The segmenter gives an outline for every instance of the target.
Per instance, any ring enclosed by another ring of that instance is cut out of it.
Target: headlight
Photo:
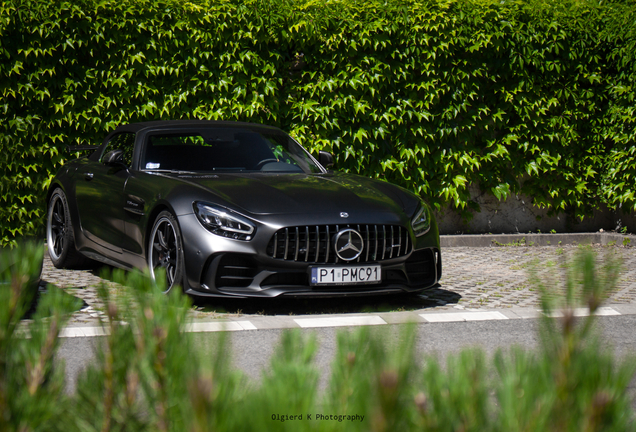
[[[422,201],[415,215],[411,222],[411,225],[415,235],[419,236],[423,235],[429,231],[431,222],[431,213],[429,208],[427,204]]]
[[[212,233],[223,237],[246,241],[251,240],[256,229],[253,223],[241,216],[221,207],[210,204],[195,202],[193,206],[196,215],[202,225]]]

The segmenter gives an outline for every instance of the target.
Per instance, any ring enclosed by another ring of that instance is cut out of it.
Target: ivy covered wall
[[[531,196],[536,204],[581,218],[600,206],[636,211],[636,57],[636,1],[627,1],[373,0],[214,0],[189,2],[180,0],[92,0],[65,2],[14,0],[0,2],[0,244],[12,244],[16,236],[34,233],[43,226],[45,217],[44,192],[52,176],[71,155],[64,153],[65,145],[98,143],[119,123],[148,120],[190,118],[236,120],[273,124],[288,131],[313,152],[322,149],[334,152],[337,168],[391,181],[422,195],[438,208],[449,203],[465,215],[480,209],[469,193],[469,185],[477,185],[502,200],[514,192]]]

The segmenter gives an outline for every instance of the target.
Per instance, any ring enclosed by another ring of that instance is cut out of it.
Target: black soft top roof
[[[225,126],[243,126],[253,128],[274,129],[279,130],[279,128],[253,123],[230,121],[198,120],[164,120],[162,121],[150,121],[126,124],[119,126],[112,132],[109,135],[122,132],[129,132],[136,133],[148,129],[162,129],[174,127],[177,128],[200,127]]]
[[[137,133],[142,131],[167,129],[172,128],[179,129],[184,128],[215,127],[241,126],[252,129],[266,129],[272,131],[282,132],[280,128],[254,123],[231,121],[199,120],[171,120],[149,121],[125,124],[120,125],[108,134],[104,139],[98,150],[89,155],[89,159],[96,160],[100,157],[106,144],[113,135],[124,132]]]

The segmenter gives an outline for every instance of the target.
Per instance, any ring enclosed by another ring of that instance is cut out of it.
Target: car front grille
[[[360,256],[356,260],[348,262],[375,262],[404,256],[411,252],[412,244],[408,231],[405,227],[390,225],[322,225],[318,226],[299,226],[282,228],[276,232],[270,241],[266,252],[272,258],[290,261],[317,263],[338,263],[345,262],[337,257],[333,244],[335,235],[341,230],[348,228],[357,230],[361,235],[364,242],[364,247]]]

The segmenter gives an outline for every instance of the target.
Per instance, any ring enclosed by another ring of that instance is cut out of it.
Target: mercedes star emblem
[[[364,242],[360,233],[353,229],[343,229],[336,235],[335,242],[335,248],[337,256],[344,261],[351,261],[357,259],[361,254],[364,247]]]

